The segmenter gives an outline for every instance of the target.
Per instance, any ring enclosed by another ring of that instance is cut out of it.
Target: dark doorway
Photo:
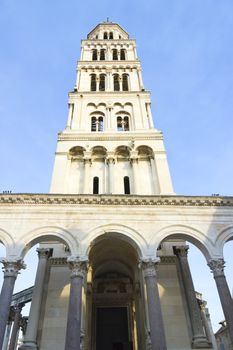
[[[131,345],[129,341],[129,334],[128,325],[127,308],[125,307],[116,307],[112,308],[96,308],[96,350],[131,350]]]

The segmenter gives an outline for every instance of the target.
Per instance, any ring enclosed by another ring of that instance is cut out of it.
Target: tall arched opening
[[[139,258],[138,253],[134,246],[126,239],[119,238],[120,235],[109,233],[95,239],[92,245],[89,255],[89,260],[90,264],[87,279],[86,329],[86,335],[87,348],[93,350],[107,350],[111,349],[118,350],[129,349],[127,350],[143,349],[142,342],[142,331],[144,324],[144,314],[142,304],[142,292],[141,288],[142,284],[140,272],[138,268],[138,262]]]

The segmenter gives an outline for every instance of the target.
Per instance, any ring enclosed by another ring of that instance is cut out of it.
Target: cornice
[[[14,194],[0,194],[0,206],[5,205],[91,205],[106,206],[110,205],[119,206],[156,206],[160,207],[164,206],[197,207],[233,207],[233,197],[199,196],[182,196],[170,195],[158,196],[150,195],[152,196],[134,195],[106,195],[60,194],[47,194],[27,193],[23,194],[18,193]]]
[[[77,133],[73,132],[65,133],[59,133],[58,136],[58,141],[129,141],[133,140],[135,141],[140,140],[138,141],[145,140],[163,140],[163,136],[162,132],[154,129],[154,132],[148,135],[148,133],[132,133],[128,132],[120,133],[115,132],[113,135],[113,133],[109,133],[109,134],[104,132],[100,133]]]

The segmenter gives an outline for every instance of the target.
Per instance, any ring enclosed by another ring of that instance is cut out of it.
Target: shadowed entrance
[[[125,350],[131,349],[129,339],[128,325],[128,321],[127,308],[125,307],[101,307],[97,308],[96,327],[96,350]]]

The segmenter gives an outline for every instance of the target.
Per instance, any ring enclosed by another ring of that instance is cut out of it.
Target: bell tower
[[[81,43],[81,57],[77,64],[77,75],[75,88],[69,94],[69,108],[67,125],[64,131],[59,134],[51,188],[51,193],[84,194],[128,194],[153,195],[174,194],[165,152],[162,133],[154,127],[152,118],[150,92],[145,89],[143,84],[140,61],[137,56],[135,40],[129,38],[129,34],[116,23],[104,22],[96,26]]]

